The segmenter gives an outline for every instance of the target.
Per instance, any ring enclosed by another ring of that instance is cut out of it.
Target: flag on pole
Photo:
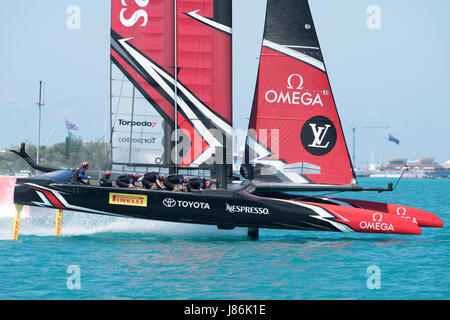
[[[390,134],[389,135],[388,140],[397,144],[398,146],[400,143],[400,141],[396,138]]]
[[[71,130],[73,130],[78,131],[79,129],[77,125],[70,122],[66,120],[66,129]]]

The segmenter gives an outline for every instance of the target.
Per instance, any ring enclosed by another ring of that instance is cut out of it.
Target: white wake
[[[165,222],[139,219],[111,217],[91,214],[68,211],[64,211],[63,216],[61,232],[61,236],[70,236],[87,235],[99,233],[132,233],[156,235],[181,236],[193,236],[197,235],[202,236],[233,236],[246,234],[246,229],[242,228],[237,228],[233,230],[219,230],[214,226],[206,226],[191,224]],[[31,207],[29,215],[22,216],[20,224],[19,239],[21,235],[51,236],[55,236],[55,222],[56,210],[36,207]],[[0,240],[12,239],[13,222],[15,210],[12,206],[11,208],[0,208]]]

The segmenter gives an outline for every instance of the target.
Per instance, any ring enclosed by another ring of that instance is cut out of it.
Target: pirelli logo
[[[121,193],[109,193],[109,203],[112,204],[118,205],[135,206],[146,207],[147,205],[147,196],[145,195],[125,194]]]

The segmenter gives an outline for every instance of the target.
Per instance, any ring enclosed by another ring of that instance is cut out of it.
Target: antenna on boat
[[[59,126],[65,115],[63,114],[62,114],[54,127],[48,137],[45,143],[45,146],[47,146],[49,142],[49,141],[53,136],[58,126]]]
[[[402,177],[404,173],[404,172],[409,170],[408,166],[405,166],[402,170],[400,175],[395,184],[393,188],[393,190],[394,192],[398,184],[402,178]]]
[[[390,127],[388,126],[367,126],[357,127],[354,123],[352,126],[352,145],[353,149],[352,152],[352,156],[353,166],[356,167],[357,167],[356,162],[356,133],[357,129],[390,129]],[[380,159],[381,157],[381,151],[380,153]]]

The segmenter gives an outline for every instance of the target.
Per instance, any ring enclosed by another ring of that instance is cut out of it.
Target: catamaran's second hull
[[[220,228],[230,228],[238,227],[328,231],[378,233],[401,234],[421,234],[420,228],[414,223],[391,214],[356,208],[294,200],[255,196],[243,189],[233,191],[223,190],[206,190],[194,192],[175,192],[155,190],[104,188],[96,186],[82,186],[66,184],[44,183],[27,179],[18,180],[15,188],[14,203],[19,204],[113,216],[210,225],[216,225]]]
[[[427,211],[416,208],[398,204],[384,203],[354,199],[349,199],[326,197],[322,197],[321,199],[330,204],[343,206],[347,206],[386,213],[396,215],[404,219],[408,219],[415,223],[420,227],[443,228],[443,221],[435,215]]]

